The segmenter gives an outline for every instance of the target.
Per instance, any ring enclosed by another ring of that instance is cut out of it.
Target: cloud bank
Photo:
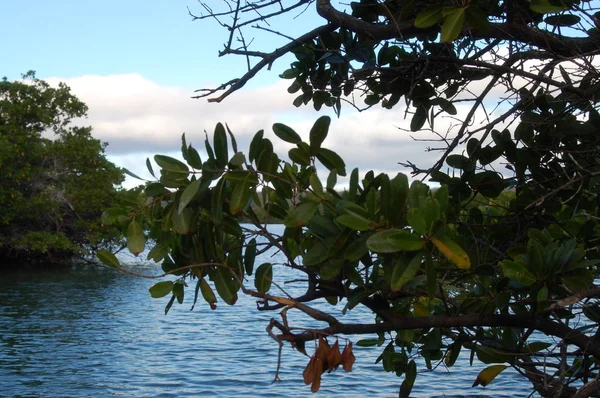
[[[296,108],[292,105],[293,96],[286,91],[289,82],[280,81],[272,85],[240,91],[227,98],[223,103],[217,104],[191,98],[193,91],[186,88],[159,85],[137,74],[102,76],[85,76],[69,79],[51,78],[46,80],[53,84],[63,81],[71,87],[73,93],[89,106],[88,118],[77,123],[93,126],[95,137],[109,143],[107,154],[116,164],[142,176],[150,176],[145,170],[145,157],[160,153],[175,156],[179,150],[181,134],[185,132],[187,140],[199,149],[203,149],[204,131],[212,132],[217,122],[226,122],[234,133],[241,150],[247,150],[250,139],[259,129],[264,129],[266,134],[275,137],[270,126],[275,122],[282,122],[291,126],[307,141],[311,125],[321,113],[314,112],[311,106]],[[345,107],[340,118],[333,116],[329,136],[323,145],[337,152],[345,159],[348,170],[358,166],[363,172],[371,169],[387,173],[407,172],[397,163],[409,160],[422,167],[429,167],[438,157],[440,152],[426,152],[427,147],[440,147],[440,143],[416,141],[412,138],[425,139],[435,138],[430,132],[410,133],[401,129],[409,129],[410,115],[405,121],[405,106],[400,104],[392,110],[375,107],[366,112],[360,113]],[[449,131],[452,121],[451,117],[440,117],[435,120],[435,130],[443,134]],[[275,138],[275,149],[282,158],[291,146]],[[467,113],[469,105],[457,105],[458,117]]]

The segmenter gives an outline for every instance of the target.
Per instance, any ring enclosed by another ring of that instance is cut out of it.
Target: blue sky
[[[219,58],[218,54],[228,33],[212,20],[191,22],[187,6],[195,13],[203,12],[197,0],[64,0],[54,0],[4,1],[0,4],[0,32],[3,42],[0,76],[16,79],[27,70],[37,70],[37,76],[54,84],[64,80],[89,107],[89,118],[80,123],[93,126],[95,136],[109,144],[107,152],[111,161],[140,175],[149,176],[144,167],[146,157],[158,153],[175,155],[179,147],[181,134],[185,132],[189,140],[201,147],[205,129],[211,132],[217,122],[227,122],[235,133],[242,149],[258,129],[269,131],[273,122],[288,122],[303,136],[307,136],[313,121],[324,112],[316,113],[310,106],[297,109],[291,105],[294,97],[285,91],[290,82],[279,80],[278,75],[290,65],[291,57],[275,63],[271,72],[262,72],[243,89],[219,104],[209,104],[204,100],[190,100],[194,89],[212,87],[242,74],[247,69],[243,58],[230,56]],[[406,126],[404,107],[400,105],[392,111],[375,108],[360,114],[351,111],[349,106],[342,110],[342,117],[333,121],[331,132],[325,145],[343,155],[350,170],[356,165],[363,171],[371,169],[393,173],[401,171],[397,163],[408,159],[424,164],[436,158],[437,154],[425,153],[425,144],[414,142],[409,135],[398,130],[398,126]],[[292,36],[297,36],[322,23],[311,8],[297,19],[287,18],[272,27]],[[283,39],[253,29],[245,39],[255,38],[255,50],[271,51],[284,43]],[[275,140],[276,149],[283,156],[289,147]],[[222,0],[207,0],[216,7],[223,4]],[[444,122],[435,120],[437,128],[444,128]]]
[[[30,0],[26,1],[4,1],[0,7],[2,18],[0,33],[3,38],[3,49],[2,74],[11,79],[18,78],[20,74],[30,69],[36,70],[39,77],[58,76],[68,78],[84,75],[98,75],[138,73],[159,84],[198,88],[205,82],[227,80],[245,68],[244,63],[229,57],[218,59],[217,54],[226,38],[226,33],[214,20],[194,21],[188,14],[188,5],[193,13],[200,14],[203,10],[198,1],[180,0],[100,0]],[[276,73],[260,75],[252,85],[277,80]],[[281,42],[269,36],[255,31],[262,43],[266,41],[275,45]],[[301,26],[291,26],[299,33]],[[316,22],[316,17],[308,20]]]

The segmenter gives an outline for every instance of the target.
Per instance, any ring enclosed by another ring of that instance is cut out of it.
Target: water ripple
[[[282,355],[281,382],[272,383],[277,363],[277,345],[266,335],[265,328],[272,314],[256,312],[254,300],[243,296],[233,308],[220,303],[216,312],[199,302],[194,311],[189,312],[190,304],[175,305],[167,317],[163,314],[166,299],[154,300],[149,297],[147,289],[154,282],[127,276],[106,268],[80,266],[69,270],[53,271],[36,270],[0,273],[0,395],[36,397],[95,397],[102,396],[153,397],[305,397],[310,395],[309,387],[304,385],[301,374],[309,359],[286,346]],[[527,396],[529,386],[508,371],[486,388],[469,388],[477,374],[486,365],[468,366],[468,358],[462,358],[450,372],[443,369],[420,374],[414,389],[414,397],[511,396]],[[355,371],[348,373],[340,371],[325,375],[318,396],[364,397],[370,395],[380,397],[396,397],[402,380],[384,371],[379,364],[374,363],[382,348],[369,349],[357,347]],[[352,311],[343,319],[348,322],[357,322],[370,316],[368,312]],[[143,272],[158,272],[157,268],[142,264]]]

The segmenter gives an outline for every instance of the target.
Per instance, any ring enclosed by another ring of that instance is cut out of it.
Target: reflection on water
[[[0,271],[0,396],[78,397],[117,396],[189,397],[222,396],[306,397],[311,390],[302,382],[302,371],[308,359],[286,346],[283,352],[281,382],[271,384],[277,364],[277,345],[266,335],[265,328],[272,314],[258,312],[252,299],[242,296],[234,308],[221,304],[213,312],[202,302],[190,313],[191,301],[189,297],[183,305],[175,305],[168,315],[163,314],[167,299],[151,299],[147,289],[154,281],[128,276],[104,267],[76,266],[66,270],[50,270]],[[470,388],[477,374],[485,365],[469,367],[467,357],[449,371],[441,368],[418,376],[413,395],[425,397],[494,396],[527,396],[529,385],[517,382],[516,376],[506,372],[486,388]],[[357,360],[352,374],[340,371],[324,376],[321,390],[315,396],[363,397],[367,395],[396,397],[401,379],[383,371],[381,364],[374,363],[382,348],[355,348]],[[343,322],[372,321],[368,311],[350,311]],[[158,272],[157,266],[138,264],[135,269],[151,274]]]

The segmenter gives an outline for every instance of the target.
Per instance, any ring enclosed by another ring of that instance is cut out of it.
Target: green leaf
[[[172,212],[171,217],[173,227],[177,233],[184,235],[191,233],[192,211],[189,209],[184,209],[181,213],[174,211]]]
[[[328,149],[324,148],[320,148],[316,158],[330,171],[335,169],[339,176],[346,176],[345,164],[342,158],[336,153]]]
[[[286,125],[279,123],[275,123],[272,128],[277,137],[288,143],[297,144],[303,141],[301,138],[293,129]]]
[[[331,170],[328,176],[326,184],[326,188],[331,190],[335,189],[335,187],[337,183],[337,173],[335,169],[333,170]]]
[[[444,359],[445,365],[449,367],[453,366],[458,358],[459,355],[462,347],[461,341],[457,338],[452,345],[449,348],[446,354]]]
[[[237,293],[237,288],[239,285],[236,280],[232,280],[232,275],[230,270],[224,267],[219,266],[212,273],[214,284],[218,294],[223,300],[223,301],[229,305],[234,305],[237,301],[238,298]]]
[[[218,168],[224,169],[228,162],[228,150],[227,135],[224,126],[220,123],[218,123],[215,128],[213,142],[216,163]]]
[[[424,9],[416,16],[414,24],[416,28],[427,28],[432,26],[438,22],[442,17],[442,6],[443,5],[439,4],[428,7]]]
[[[416,378],[417,372],[416,364],[414,360],[411,360],[408,364],[405,374],[405,378],[402,383],[400,389],[399,398],[409,398]]]
[[[157,263],[161,261],[167,256],[168,252],[168,248],[163,245],[164,244],[157,243],[150,251],[147,256],[147,260],[152,260]]]
[[[435,297],[435,295],[437,288],[436,284],[437,282],[437,272],[430,253],[427,251],[425,254],[426,271],[427,283],[427,288],[428,296],[431,298]]]
[[[155,162],[160,166],[162,170],[168,171],[173,173],[184,174],[189,174],[189,169],[187,165],[180,161],[171,157],[163,155],[155,155],[154,158]]]
[[[253,191],[250,182],[250,175],[246,175],[243,181],[237,182],[234,185],[231,196],[230,205],[230,211],[232,215],[235,215],[244,209],[248,203]]]
[[[254,283],[256,288],[258,292],[265,293],[269,291],[272,283],[273,274],[272,267],[272,263],[263,263],[258,267],[256,271]]]
[[[290,209],[290,210],[287,216],[284,220],[284,225],[291,228],[298,227],[305,225],[317,211],[318,204],[313,202],[303,202],[298,207]]]
[[[320,116],[316,121],[312,127],[310,131],[309,139],[310,145],[310,154],[314,156],[318,154],[322,144],[327,136],[331,120],[330,116]]]
[[[411,280],[415,277],[421,266],[423,257],[424,255],[423,251],[418,251],[408,264],[403,259],[399,259],[394,265],[394,268],[392,273],[390,286],[393,292],[400,291],[405,283]]]
[[[181,213],[194,198],[199,189],[202,180],[195,180],[188,185],[183,192],[180,198],[178,208],[176,212]]]
[[[427,222],[426,218],[421,209],[415,208],[410,208],[407,214],[407,219],[408,223],[413,229],[417,234],[423,235],[427,233],[429,229],[429,226]]]
[[[215,310],[216,308],[216,304],[217,300],[214,292],[208,283],[204,278],[200,278],[199,282],[202,295],[205,301],[210,305],[211,309]]]
[[[190,145],[188,148],[188,157],[187,161],[189,165],[195,169],[200,170],[203,166],[202,161],[199,154],[195,148],[194,148]]]
[[[146,165],[148,170],[153,177],[156,178],[149,158],[147,158],[146,161]]]
[[[328,257],[329,252],[331,248],[332,239],[328,239],[325,241],[318,241],[313,244],[306,252],[302,260],[303,265],[310,266],[319,264],[325,261]]]
[[[211,204],[211,214],[213,221],[217,224],[221,224],[223,216],[223,192],[225,183],[225,179],[221,179],[213,189],[212,191]]]
[[[547,16],[544,20],[544,22],[550,25],[561,27],[573,26],[579,23],[581,19],[579,16],[571,14],[562,14],[558,15]]]
[[[353,213],[344,214],[336,218],[336,221],[341,224],[354,230],[363,231],[367,230],[371,228],[372,221],[357,214]]]
[[[469,160],[465,156],[457,154],[452,154],[454,155],[449,155],[446,159],[446,163],[451,167],[458,169],[465,170],[468,166]]]
[[[323,187],[321,182],[319,179],[318,174],[314,173],[310,175],[309,180],[310,185],[314,193],[319,197],[323,196]]]
[[[495,377],[508,367],[507,365],[491,365],[481,371],[478,375],[475,381],[472,386],[473,387],[480,385],[484,387],[488,385]]]
[[[363,347],[371,347],[373,346],[380,345],[380,340],[370,339],[364,339],[356,342],[356,346]]]
[[[375,233],[368,238],[366,243],[368,248],[372,251],[378,253],[392,253],[400,251],[417,251],[424,247],[424,240],[407,231],[395,229],[388,229]]]
[[[311,164],[311,160],[310,156],[307,152],[300,148],[293,148],[288,151],[288,156],[292,161],[301,165],[308,166],[312,165]]]
[[[109,251],[105,250],[97,250],[96,254],[97,254],[99,260],[103,263],[111,267],[116,268],[120,268],[120,264],[119,261],[114,254]]]
[[[554,5],[548,0],[530,0],[530,9],[535,12],[543,14],[560,12],[569,9],[565,6],[560,6]]]
[[[241,152],[236,152],[229,161],[229,165],[238,167],[243,165],[245,161],[245,155]]]
[[[536,282],[535,276],[525,268],[525,263],[518,261],[504,260],[500,263],[504,276],[521,284],[525,286],[529,286]]]
[[[470,184],[473,189],[478,191],[483,195],[490,198],[495,198],[499,196],[502,192],[505,189],[506,185],[502,177],[498,173],[491,171],[484,171],[474,175],[469,181]]]
[[[422,105],[418,105],[414,114],[411,120],[410,127],[411,131],[414,132],[421,130],[427,120],[428,109]]]
[[[450,261],[455,264],[458,268],[463,269],[469,269],[471,266],[471,262],[469,257],[467,253],[457,244],[447,236],[444,234],[439,234],[431,238],[432,242],[441,253]]]
[[[130,171],[126,168],[122,168],[123,172],[128,175],[139,180],[143,181],[147,181],[147,180],[140,177]]]
[[[162,281],[155,284],[151,287],[149,289],[150,294],[152,298],[160,298],[164,297],[173,291],[174,283],[171,281]]]
[[[259,155],[262,150],[262,142],[264,133],[263,130],[259,130],[254,136],[250,144],[249,151],[249,161],[251,162],[258,158]]]
[[[132,221],[129,225],[127,229],[126,235],[127,243],[128,250],[137,257],[140,253],[144,251],[145,247],[146,239],[144,234],[142,225],[136,221]]]
[[[548,297],[548,289],[546,285],[545,285],[538,291],[536,300],[538,303],[547,301]]]
[[[441,35],[441,41],[444,43],[450,43],[458,38],[461,32],[464,25],[465,19],[465,7],[460,7],[455,9],[451,12],[446,15],[442,26]]]
[[[547,349],[552,346],[552,343],[544,342],[532,342],[534,343],[527,344],[522,348],[521,352],[529,354],[534,354],[542,351]]]

